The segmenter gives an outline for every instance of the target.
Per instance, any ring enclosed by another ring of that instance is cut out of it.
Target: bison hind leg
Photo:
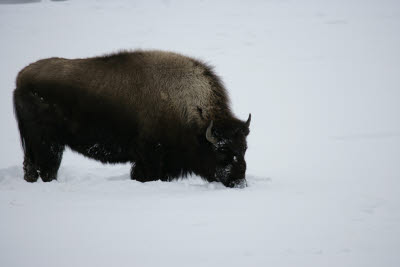
[[[24,161],[23,165],[24,173],[24,179],[29,182],[36,182],[40,176],[43,181],[47,182],[56,179],[57,174],[61,161],[65,145],[61,141],[59,132],[57,129],[57,119],[54,115],[55,113],[50,104],[45,102],[42,98],[26,90],[16,89],[14,92],[14,105],[15,113],[18,124],[24,156]]]
[[[61,163],[62,155],[64,150],[64,146],[56,144],[51,144],[50,146],[36,145],[29,143],[27,148],[31,152],[26,151],[25,153],[23,165],[24,175],[24,179],[28,182],[36,182],[40,176],[44,182],[49,182],[57,178],[57,173]]]
[[[57,175],[61,162],[65,146],[53,143],[47,147],[47,151],[42,151],[44,160],[40,162],[38,168],[40,177],[41,177],[44,182],[49,182],[57,179]]]
[[[31,161],[26,155],[23,163],[24,177],[24,179],[25,181],[30,182],[32,183],[37,181],[39,177],[39,173],[37,169]]]
[[[45,182],[49,182],[57,179],[57,175],[61,162],[64,149],[63,145],[53,143],[51,144],[42,143],[40,144],[31,144],[35,148],[30,151],[34,153],[25,153],[24,161],[23,165],[24,173],[24,179],[28,182],[36,182],[39,177]]]

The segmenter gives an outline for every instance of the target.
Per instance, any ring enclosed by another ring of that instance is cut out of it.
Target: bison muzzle
[[[246,185],[245,175],[246,169],[245,154],[247,147],[246,138],[249,133],[251,114],[246,122],[237,119],[231,111],[227,92],[219,78],[209,66],[198,60],[170,52],[154,51],[133,51],[82,59],[51,58],[40,60],[25,67],[18,75],[14,95],[14,107],[24,153],[24,179],[29,182],[36,182],[39,177],[46,182],[56,179],[65,146],[90,158],[106,163],[132,163],[131,178],[142,182],[158,180],[167,181],[193,173],[211,182],[218,181],[229,187],[242,187]]]

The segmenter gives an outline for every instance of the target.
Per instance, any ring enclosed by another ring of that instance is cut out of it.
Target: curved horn
[[[247,128],[249,127],[251,120],[251,113],[249,113],[249,115],[248,119],[245,124]]]
[[[206,139],[211,143],[215,145],[216,145],[217,141],[217,139],[212,135],[212,131],[213,121],[211,120],[210,124],[207,129],[206,132]]]

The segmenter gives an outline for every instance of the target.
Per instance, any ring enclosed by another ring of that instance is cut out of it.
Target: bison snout
[[[231,181],[224,185],[231,188],[243,188],[247,187],[247,183],[246,179],[241,179],[237,180]]]

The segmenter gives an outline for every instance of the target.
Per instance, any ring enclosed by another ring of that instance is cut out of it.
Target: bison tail
[[[25,133],[25,129],[23,123],[22,114],[22,107],[20,101],[21,95],[21,91],[15,88],[13,96],[13,100],[14,114],[16,118],[18,127],[19,129],[21,146],[25,154],[27,152],[26,149]]]

